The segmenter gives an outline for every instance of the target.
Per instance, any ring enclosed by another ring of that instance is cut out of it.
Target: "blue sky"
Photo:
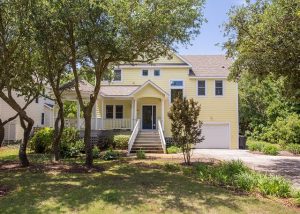
[[[227,20],[227,13],[231,7],[230,6],[243,4],[244,0],[207,0],[204,11],[204,15],[207,20],[207,23],[203,24],[201,29],[201,33],[191,42],[193,46],[188,46],[187,48],[180,46],[178,50],[179,54],[224,54],[224,52],[220,46],[216,46],[217,43],[221,43],[225,41],[225,39],[223,36],[222,28],[219,26]]]

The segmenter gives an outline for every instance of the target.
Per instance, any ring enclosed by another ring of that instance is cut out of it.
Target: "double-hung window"
[[[114,76],[113,80],[116,81],[121,81],[122,79],[121,70],[120,69],[116,69],[115,71],[114,69]]]
[[[123,119],[123,105],[116,105],[115,108],[115,118],[118,119]]]
[[[221,80],[215,80],[215,95],[218,96],[223,96],[223,89],[224,91],[223,86],[223,81]]]
[[[198,90],[197,88],[198,92],[197,91],[198,95],[199,96],[206,96],[206,81],[204,80],[198,80]]]
[[[106,119],[113,119],[113,105],[106,105]]]
[[[171,102],[173,102],[176,98],[183,99],[183,91],[184,85],[182,80],[172,80],[170,81],[171,95]]]

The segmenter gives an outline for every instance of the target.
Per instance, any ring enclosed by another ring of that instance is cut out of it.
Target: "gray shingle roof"
[[[190,72],[191,77],[192,76],[207,77],[212,77],[218,76],[223,77],[227,77],[229,73],[229,68],[232,63],[232,60],[225,57],[225,55],[182,55],[182,57],[192,65],[192,72]]]
[[[130,95],[141,86],[137,85],[118,85],[120,86],[111,85],[109,86],[101,86],[100,90],[100,94],[104,96],[128,96]]]

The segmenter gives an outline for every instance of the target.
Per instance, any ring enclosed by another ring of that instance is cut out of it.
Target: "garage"
[[[195,148],[216,149],[229,149],[230,147],[230,127],[228,123],[221,124],[203,124],[202,128],[202,132],[205,139],[204,141],[198,144],[196,144]]]

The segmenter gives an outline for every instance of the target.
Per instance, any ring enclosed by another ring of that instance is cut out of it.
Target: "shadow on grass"
[[[33,173],[29,170],[18,171],[14,172],[1,172],[0,177],[0,184],[8,185],[12,188],[12,192],[7,196],[0,198],[1,213],[42,213],[65,212],[74,212],[88,210],[92,206],[105,207],[112,206],[116,206],[124,211],[129,211],[141,209],[147,209],[153,212],[173,211],[178,212],[191,212],[198,213],[212,208],[217,209],[225,209],[229,212],[238,212],[242,211],[241,204],[243,202],[255,205],[259,200],[254,198],[242,197],[230,193],[226,190],[201,184],[195,180],[178,173],[169,173],[157,168],[157,165],[151,167],[145,167],[121,161],[119,162],[108,162],[105,167],[108,171],[93,173],[63,173],[39,172]]]

